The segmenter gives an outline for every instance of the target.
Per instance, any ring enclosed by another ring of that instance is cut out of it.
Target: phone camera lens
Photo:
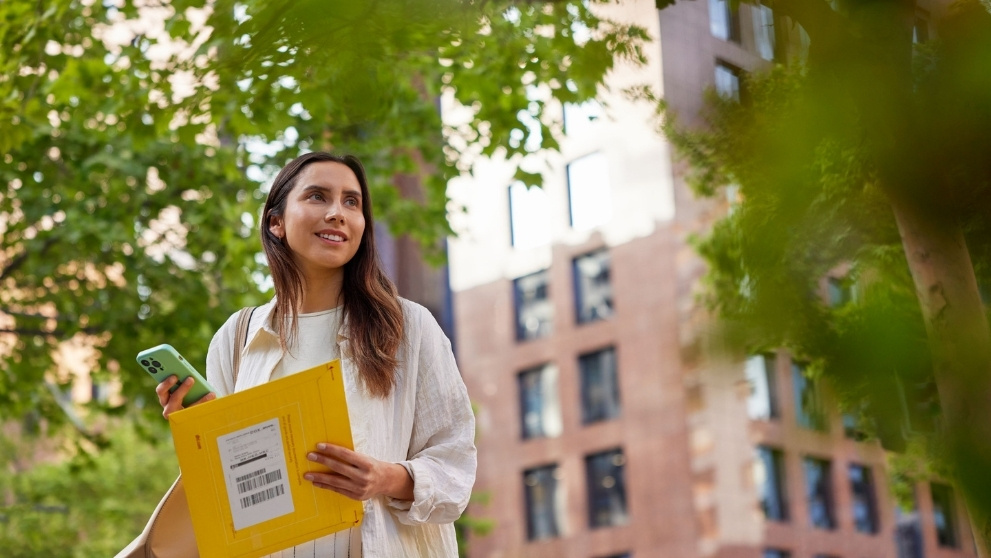
[[[141,364],[146,367],[150,366],[150,364],[148,360],[141,360]]]
[[[152,363],[153,366],[157,368],[162,368],[161,362],[153,360]]]
[[[148,371],[153,374],[156,374],[157,372],[157,370],[153,367],[148,367]]]

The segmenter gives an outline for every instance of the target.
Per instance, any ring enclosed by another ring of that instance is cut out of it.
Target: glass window
[[[530,340],[546,336],[551,332],[553,313],[553,307],[549,295],[549,273],[546,269],[533,274],[518,278],[514,282],[517,340]]]
[[[781,451],[762,446],[758,446],[754,474],[762,511],[766,519],[778,521],[788,521],[788,516],[787,504],[785,492],[785,473],[783,455]]]
[[[792,363],[792,365],[796,412],[797,420],[800,426],[809,429],[827,431],[827,422],[822,407],[819,387],[817,381],[806,376],[803,364]]]
[[[713,36],[722,40],[739,42],[740,33],[739,16],[738,11],[731,7],[729,0],[709,0],[708,4],[710,20],[710,29]]]
[[[878,520],[874,486],[871,469],[868,467],[856,464],[849,464],[849,476],[852,495],[853,513],[855,528],[861,533],[878,533]]]
[[[628,521],[625,488],[625,458],[622,450],[618,449],[587,456],[585,460],[588,491],[589,515],[589,524],[592,528],[625,525]]]
[[[511,245],[517,248],[523,249],[546,245],[550,243],[550,229],[547,225],[549,206],[546,192],[541,187],[527,187],[522,181],[517,181],[509,186],[510,221]]]
[[[908,498],[899,498],[895,506],[895,541],[897,558],[923,558],[923,543],[920,516],[918,512],[914,488]]]
[[[840,307],[856,299],[856,291],[855,286],[848,278],[829,277],[827,282],[829,305],[832,307]]]
[[[562,532],[562,522],[564,509],[563,500],[563,491],[559,490],[558,483],[560,476],[560,470],[556,464],[542,467],[530,469],[523,473],[524,482],[527,525],[527,535],[529,540],[538,540],[560,536]]]
[[[954,548],[958,547],[958,543],[955,508],[953,492],[949,486],[932,482],[931,487],[934,522],[939,546]]]
[[[774,61],[776,51],[774,17],[773,10],[767,6],[755,4],[751,10],[753,20],[754,30],[755,44],[757,52],[761,58],[770,61]]]
[[[748,358],[745,364],[745,376],[750,389],[747,402],[748,417],[755,420],[765,420],[779,417],[779,406],[777,396],[777,387],[774,355],[756,355]]]
[[[831,466],[830,461],[806,457],[803,461],[804,474],[810,521],[812,526],[824,529],[833,529],[836,525],[832,499]]]
[[[618,417],[620,412],[620,404],[616,354],[614,348],[610,348],[579,356],[579,368],[581,376],[582,406],[582,420],[584,424],[607,420]]]
[[[525,439],[560,436],[562,429],[561,413],[558,394],[558,368],[549,364],[521,372],[518,377],[520,400],[522,431],[522,438]]]
[[[791,558],[791,554],[789,551],[778,549],[772,548],[768,548],[763,551],[763,558]]]
[[[610,253],[605,249],[581,256],[573,260],[573,272],[575,287],[576,316],[579,323],[583,323],[600,320],[610,317],[613,313],[613,291],[610,279]]]
[[[721,62],[717,62],[715,68],[715,88],[718,94],[725,99],[728,99],[736,101],[740,101],[740,79],[741,71],[734,66]]]
[[[607,222],[611,215],[611,202],[607,160],[603,154],[597,152],[572,161],[567,167],[571,225],[575,230],[591,230]]]

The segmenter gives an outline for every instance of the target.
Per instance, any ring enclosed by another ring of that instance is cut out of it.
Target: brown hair
[[[350,357],[356,362],[362,383],[372,395],[384,397],[390,393],[395,383],[396,355],[403,337],[403,313],[395,286],[380,268],[375,246],[372,207],[365,171],[360,161],[352,155],[339,156],[324,152],[311,152],[300,156],[288,163],[275,178],[264,206],[260,238],[270,266],[276,292],[276,299],[271,322],[278,331],[283,351],[294,342],[298,333],[298,309],[302,299],[303,277],[288,245],[269,230],[270,219],[284,215],[288,198],[296,183],[297,178],[305,167],[314,162],[333,162],[345,165],[353,171],[360,185],[365,226],[361,241],[353,258],[344,265],[342,290],[343,306],[343,321],[347,323]]]

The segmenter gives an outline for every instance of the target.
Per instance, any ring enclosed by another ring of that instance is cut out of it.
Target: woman
[[[271,556],[457,556],[453,524],[466,506],[475,475],[474,421],[467,393],[455,363],[449,342],[427,309],[397,296],[395,288],[379,267],[375,249],[371,202],[363,167],[357,158],[318,152],[301,155],[283,168],[273,183],[264,208],[261,235],[275,285],[276,298],[253,312],[244,349],[233,347],[236,314],[214,336],[207,358],[207,379],[222,397],[341,357],[355,451],[320,443],[308,456],[327,471],[305,475],[314,485],[365,502],[362,526],[318,539]],[[184,384],[170,396],[168,390],[176,380],[173,375],[156,389],[166,416],[178,409],[189,386]],[[240,369],[235,386],[231,366],[234,349],[242,350]]]

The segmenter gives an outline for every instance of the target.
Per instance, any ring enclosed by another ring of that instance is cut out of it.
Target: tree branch
[[[7,266],[5,266],[0,274],[0,281],[6,278],[22,266],[31,254],[28,250],[25,250],[11,259]],[[49,236],[43,244],[37,255],[44,255],[51,246],[58,240],[57,237]]]

